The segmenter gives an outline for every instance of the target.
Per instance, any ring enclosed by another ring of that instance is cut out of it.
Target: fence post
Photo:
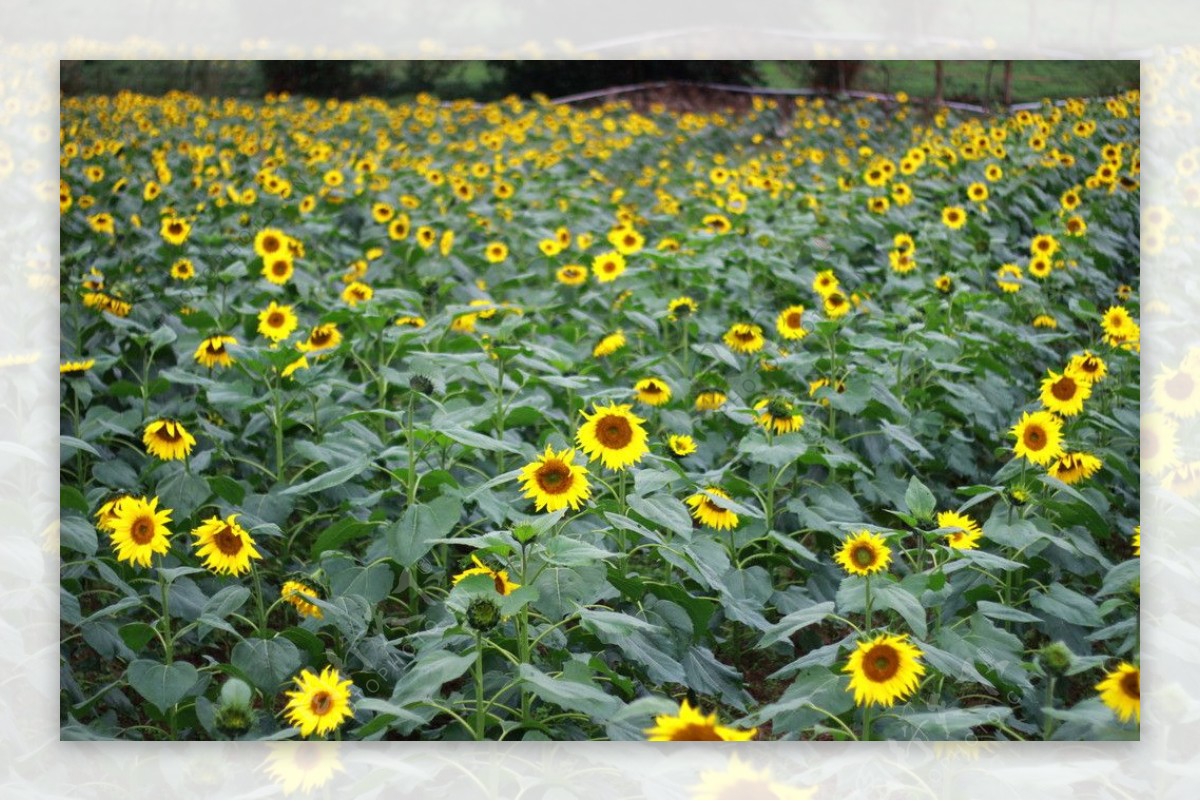
[[[934,62],[935,66],[935,105],[941,106],[943,104],[944,86],[944,74],[943,63],[940,59]]]
[[[1012,102],[1013,68],[1013,61],[1009,60],[1004,62],[1004,79],[1003,100],[1006,107],[1011,106]]]

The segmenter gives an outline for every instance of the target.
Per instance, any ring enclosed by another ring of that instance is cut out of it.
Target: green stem
[[[496,417],[494,426],[496,439],[503,440],[504,424],[503,381],[504,375],[504,356],[499,356],[497,363],[498,376],[496,390]],[[504,450],[496,450],[497,473],[504,473]]]
[[[863,707],[863,732],[862,741],[872,741],[872,736],[871,728],[872,720],[872,708],[870,703]]]
[[[1054,709],[1054,695],[1056,680],[1055,676],[1051,675],[1047,684],[1046,701],[1045,705],[1047,711]],[[1049,741],[1053,733],[1055,726],[1054,720],[1052,716],[1044,712],[1043,741]]]
[[[283,413],[280,402],[278,385],[273,383],[271,388],[273,401],[273,418],[274,426],[276,481],[283,481],[284,454]]]
[[[476,740],[481,742],[484,738],[486,721],[486,709],[484,700],[483,643],[483,636],[481,632],[476,632],[476,657],[474,670],[475,688],[476,692],[474,722],[474,735]]]
[[[255,566],[251,563],[251,572],[253,579],[258,615],[257,636],[264,637],[267,630],[267,614],[265,609],[262,585],[260,573]]]
[[[521,608],[517,619],[518,629],[517,634],[519,659],[522,664],[530,664],[531,646],[529,639],[529,618],[528,605]],[[521,701],[521,717],[523,722],[527,722],[530,717],[532,702],[531,695],[522,682]],[[527,543],[521,543],[521,566],[520,573],[522,587],[527,583]]]
[[[163,642],[165,663],[169,666],[173,663],[173,638],[171,630],[170,616],[168,602],[168,584],[161,572],[161,562],[160,564],[159,581],[162,612]]]
[[[866,630],[869,634],[873,630],[872,611],[872,600],[870,584],[870,574],[865,577],[865,610],[864,617]]]
[[[415,391],[409,393],[406,421],[406,435],[409,457],[406,502],[410,505],[415,504],[416,472],[416,460],[414,436],[414,409]]]

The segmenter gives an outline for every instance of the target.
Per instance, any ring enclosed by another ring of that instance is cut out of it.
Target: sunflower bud
[[[1072,664],[1074,660],[1074,654],[1064,642],[1056,641],[1042,648],[1041,653],[1047,668],[1055,673],[1064,673]]]
[[[500,610],[495,601],[487,597],[476,597],[469,603],[466,614],[468,626],[482,633],[487,632],[495,628],[500,621]]]
[[[415,374],[410,377],[409,385],[412,390],[419,393],[428,395],[434,392],[434,385],[431,379],[426,376],[419,374]]]
[[[215,722],[219,730],[233,738],[247,733],[255,723],[256,713],[252,707],[252,691],[249,685],[237,678],[231,678],[222,686],[219,700],[214,712]]]

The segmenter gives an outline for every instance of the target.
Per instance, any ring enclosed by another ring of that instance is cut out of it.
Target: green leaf
[[[474,652],[460,655],[444,650],[424,651],[410,664],[404,675],[396,685],[391,698],[392,702],[402,706],[434,697],[443,685],[459,678],[472,666],[475,660]]]
[[[60,544],[64,547],[87,556],[93,556],[98,551],[98,536],[95,528],[88,520],[73,516],[69,516],[62,519],[60,525]]]
[[[241,506],[247,491],[244,485],[232,478],[222,475],[215,475],[208,478],[209,487],[215,495],[233,506]]]
[[[1041,623],[1041,618],[1005,605],[980,599],[977,603],[978,610],[987,617],[994,619],[1016,622]]]
[[[1013,715],[1012,709],[1003,706],[994,705],[965,708],[956,708],[925,712],[902,712],[896,718],[910,730],[905,734],[909,740],[960,740],[969,738],[974,727],[1003,723]]]
[[[690,537],[693,529],[692,518],[683,502],[669,495],[659,494],[644,498],[635,495],[629,496],[627,500],[630,508],[648,520],[664,527],[668,530],[686,537]]]
[[[451,496],[442,496],[426,504],[416,504],[408,507],[401,519],[387,529],[386,536],[391,557],[404,567],[411,567],[431,549],[435,541],[448,535],[456,527],[462,512],[462,500]]]
[[[905,494],[905,501],[908,511],[919,520],[923,521],[932,519],[933,512],[936,507],[936,498],[928,488],[914,476],[911,480]]]
[[[171,666],[153,661],[139,659],[130,663],[126,671],[125,676],[130,685],[137,693],[156,707],[163,715],[187,696],[198,680],[199,673],[195,666],[183,661],[175,661]]]
[[[136,653],[141,651],[156,635],[156,629],[145,622],[132,622],[120,627],[118,631],[121,638],[130,649]]]
[[[102,456],[92,445],[85,441],[69,435],[60,435],[60,445],[72,449],[84,451],[96,457]]]
[[[310,494],[338,486],[354,478],[366,470],[372,464],[368,457],[360,457],[347,464],[324,473],[308,481],[286,488],[279,493],[284,496]]]
[[[1030,593],[1030,605],[1054,619],[1070,624],[1091,627],[1103,626],[1103,620],[1095,603],[1085,596],[1056,582],[1049,587],[1049,592],[1045,593],[1035,590]]]
[[[553,678],[529,664],[520,664],[519,675],[526,687],[541,699],[562,708],[586,714],[594,720],[602,722],[616,714],[624,706],[619,699],[590,684]]]
[[[519,454],[520,450],[516,447],[501,440],[467,429],[459,427],[439,428],[438,433],[442,434],[458,443],[489,452],[499,450]]]
[[[252,638],[241,641],[234,646],[231,656],[231,663],[245,674],[247,678],[269,697],[273,697],[281,684],[293,677],[302,665],[301,655],[296,645],[286,638],[278,635],[271,639]]]
[[[344,518],[325,528],[317,538],[310,550],[310,557],[317,560],[323,552],[338,550],[345,544],[368,534],[382,523],[376,522],[364,522],[351,518]]]
[[[758,648],[765,648],[789,637],[796,632],[808,626],[821,621],[834,612],[834,602],[825,601],[789,614],[768,628],[758,644]]]

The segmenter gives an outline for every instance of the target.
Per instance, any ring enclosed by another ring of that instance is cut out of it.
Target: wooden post
[[[1006,106],[1011,106],[1012,102],[1013,68],[1013,61],[1009,60],[1004,62],[1004,78],[1003,101]]]
[[[944,90],[944,66],[943,61],[938,60],[934,62],[935,64],[935,97],[934,99],[935,105],[941,106],[943,104]]]

